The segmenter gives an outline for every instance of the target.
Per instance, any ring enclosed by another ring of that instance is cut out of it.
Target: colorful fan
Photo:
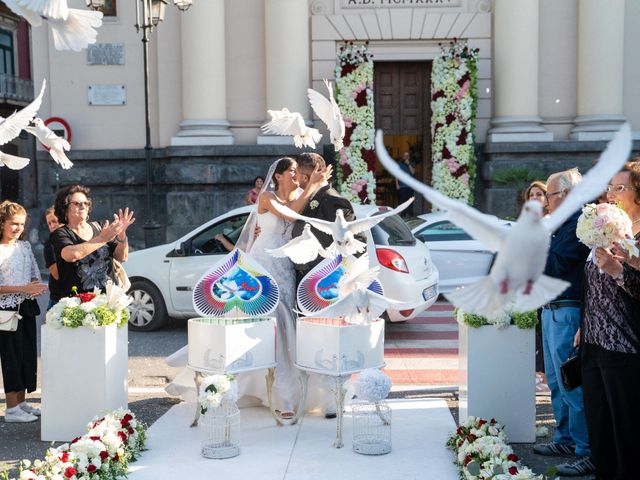
[[[355,257],[343,257],[340,255],[332,259],[325,259],[308,273],[299,284],[297,291],[297,301],[300,312],[306,315],[311,315],[333,304],[340,298],[338,287],[340,280],[353,262],[355,261]],[[383,289],[379,281],[375,280],[369,285],[368,289],[383,296]]]
[[[220,262],[213,267],[197,282],[193,292],[193,304],[197,313],[204,317],[213,317],[240,318],[266,316],[274,311],[279,301],[279,290],[276,283],[266,270],[250,257],[239,250],[235,249]]]

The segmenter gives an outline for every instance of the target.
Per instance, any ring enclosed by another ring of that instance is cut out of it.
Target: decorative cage
[[[205,458],[220,459],[230,458],[239,455],[240,451],[239,431],[240,429],[240,412],[235,402],[229,401],[223,401],[219,407],[208,409],[202,418],[200,423],[203,433],[203,437],[201,447],[201,453]]]
[[[353,450],[357,453],[368,455],[382,455],[391,452],[391,426],[392,412],[390,407],[383,401],[378,402],[354,404],[352,409],[353,427]]]

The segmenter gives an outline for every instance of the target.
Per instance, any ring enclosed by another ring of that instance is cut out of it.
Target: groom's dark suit
[[[333,222],[336,217],[336,213],[338,209],[342,209],[346,221],[351,221],[355,220],[355,215],[351,203],[328,184],[319,189],[309,201],[301,213],[304,216]],[[304,276],[324,258],[319,255],[315,260],[306,264],[302,265],[295,264],[296,276],[296,289]],[[327,248],[333,241],[332,236],[324,233],[312,227],[311,230],[324,248]],[[292,233],[293,238],[300,236],[304,228],[305,222],[299,220],[295,222]]]

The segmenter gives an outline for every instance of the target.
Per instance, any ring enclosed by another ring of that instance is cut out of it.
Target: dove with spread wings
[[[70,50],[79,51],[96,42],[97,33],[96,29],[102,25],[103,12],[69,8],[67,0],[3,0],[6,5],[16,14],[26,19],[33,28],[42,25],[43,20],[47,22],[51,28],[54,43],[56,50]]]
[[[39,95],[28,105],[22,109],[16,111],[6,118],[0,118],[0,145],[4,145],[18,136],[22,130],[26,129],[36,115],[41,104],[46,85],[46,80],[43,80],[42,86]],[[0,166],[5,166],[16,171],[29,165],[30,160],[27,158],[10,155],[0,151]]]
[[[53,160],[60,165],[64,169],[70,169],[73,165],[64,152],[70,150],[70,143],[65,139],[57,136],[52,130],[48,128],[40,118],[35,118],[33,121],[35,127],[26,127],[25,130],[33,135],[45,146],[49,149],[49,153]]]
[[[264,133],[271,134],[289,136],[293,136],[295,147],[302,148],[305,146],[315,149],[317,141],[318,143],[322,136],[318,130],[314,128],[307,127],[300,113],[296,112],[290,112],[286,107],[281,110],[268,110],[269,115],[271,115],[271,120],[262,126],[261,129]]]
[[[399,213],[409,206],[413,201],[413,197],[411,199],[392,210],[387,211],[375,216],[356,220],[349,222],[345,220],[343,211],[339,208],[336,212],[336,217],[333,222],[304,216],[299,214],[288,208],[278,203],[274,203],[274,208],[279,212],[286,217],[297,220],[301,220],[309,224],[316,229],[333,237],[333,243],[326,248],[326,254],[331,258],[339,254],[344,255],[352,255],[363,252],[366,247],[366,243],[358,240],[354,236],[372,228],[385,218]],[[313,258],[315,259],[320,252],[317,249]],[[283,247],[283,249],[296,240],[294,239]]]
[[[294,238],[286,244],[276,249],[266,249],[265,251],[272,256],[278,258],[288,257],[293,263],[300,264],[305,264],[311,262],[317,258],[318,254],[325,258],[331,258],[329,254],[322,246],[311,230],[311,226],[307,223],[304,227],[301,235]]]
[[[343,146],[343,140],[346,130],[344,121],[340,110],[334,98],[332,84],[325,79],[324,83],[329,92],[329,100],[318,92],[309,88],[307,91],[310,104],[314,112],[327,127],[329,131],[331,143],[334,145],[335,151],[339,151]]]
[[[460,201],[449,198],[403,172],[398,165],[388,154],[383,141],[383,132],[379,129],[376,135],[376,153],[383,166],[394,176],[421,194],[437,208],[448,211],[450,220],[497,254],[489,275],[475,283],[445,295],[454,305],[467,312],[493,318],[505,310],[520,312],[534,310],[553,300],[569,286],[568,282],[543,275],[549,248],[551,235],[573,214],[605,190],[610,180],[622,167],[627,160],[631,149],[631,131],[628,124],[624,124],[612,139],[594,167],[590,169],[581,182],[573,188],[560,207],[547,217],[543,215],[541,204],[536,201],[529,201],[525,203],[516,223],[510,228],[504,225],[495,217],[484,214]]]

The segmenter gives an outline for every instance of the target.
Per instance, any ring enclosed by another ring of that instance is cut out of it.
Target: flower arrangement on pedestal
[[[199,394],[198,401],[200,406],[201,414],[205,414],[210,409],[219,408],[223,401],[235,402],[237,398],[237,393],[233,387],[233,380],[236,378],[232,375],[218,374],[204,377],[201,383],[201,393]]]
[[[84,293],[78,293],[74,296],[63,298],[46,313],[46,323],[58,328],[66,327],[73,328],[84,326],[94,328],[115,324],[119,327],[127,325],[129,318],[128,306],[132,300],[122,288],[108,281],[106,286],[105,293],[100,293],[100,289],[94,289],[94,292]]]
[[[58,447],[48,449],[44,460],[21,460],[19,480],[107,480],[126,477],[128,464],[136,459],[144,448],[146,437],[146,427],[138,421],[130,410],[118,409],[88,424],[86,434]],[[0,479],[9,480],[8,473],[0,474]]]
[[[448,46],[442,47],[442,54],[434,60],[431,76],[432,140],[432,152],[433,167],[432,171],[433,187],[449,197],[458,199],[473,204],[473,184],[476,172],[474,143],[475,121],[477,106],[477,72],[478,48],[468,48],[466,43],[454,39]]]
[[[470,416],[461,424],[447,442],[447,446],[456,456],[454,462],[460,469],[460,479],[486,480],[542,480],[543,476],[535,473],[520,463],[519,458],[508,444],[503,428],[495,419],[487,420]]]
[[[374,147],[374,134],[373,58],[366,44],[357,45],[350,43],[341,47],[337,57],[337,63],[335,71],[336,89],[336,99],[345,123],[346,131],[343,141],[344,145],[336,157],[339,166],[337,170],[338,188],[340,193],[354,203],[375,203],[375,167],[376,157]]]
[[[494,325],[498,328],[505,328],[511,325],[514,325],[521,329],[530,329],[535,328],[538,322],[537,311],[521,312],[516,312],[504,311],[500,314],[493,317],[489,318],[455,309],[454,315],[459,324],[465,324],[473,328],[477,328],[488,325]]]

